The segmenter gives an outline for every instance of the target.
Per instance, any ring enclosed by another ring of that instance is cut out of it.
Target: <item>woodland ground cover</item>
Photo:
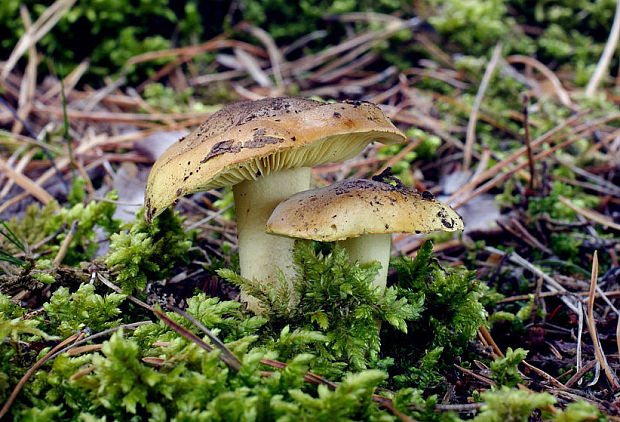
[[[54,3],[8,1],[0,4],[0,217],[0,388],[1,416],[15,420],[241,420],[387,420],[573,421],[616,420],[619,358],[618,265],[620,131],[618,57],[599,61],[620,14],[614,1],[473,1],[287,2],[276,0],[232,2],[194,3],[59,0]],[[299,241],[294,254],[299,275],[289,291],[262,288],[239,276],[231,190],[215,190],[185,198],[148,226],[139,208],[146,174],[160,151],[228,102],[294,94],[326,100],[356,99],[376,102],[410,139],[404,146],[370,146],[354,160],[315,167],[312,182],[319,187],[347,177],[370,177],[390,167],[394,176],[451,204],[466,220],[464,234],[395,235],[387,290],[383,295],[367,287],[377,266],[350,264],[343,249],[329,244]],[[240,287],[255,293],[267,312],[254,316],[237,300]]]

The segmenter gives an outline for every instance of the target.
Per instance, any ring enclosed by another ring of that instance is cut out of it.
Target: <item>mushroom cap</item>
[[[337,103],[324,103],[308,99],[283,97],[231,104],[212,115],[194,131],[169,148],[155,163],[148,177],[145,198],[145,219],[150,221],[181,196],[228,185],[232,185],[285,169],[308,167],[350,158],[360,153],[367,144],[373,141],[389,144],[404,143],[407,137],[391,123],[377,106],[371,103],[358,101]]]
[[[398,233],[406,232],[413,233],[463,230],[464,226],[461,218],[453,209],[437,200],[428,192],[420,193],[402,185],[397,186],[372,180],[360,179],[348,179],[323,188],[300,192],[291,196],[276,207],[266,225],[266,233],[320,241],[335,241],[367,234]]]

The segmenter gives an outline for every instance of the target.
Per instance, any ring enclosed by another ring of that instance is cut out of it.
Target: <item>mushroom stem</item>
[[[295,273],[293,258],[294,239],[265,233],[266,223],[274,209],[281,201],[298,192],[309,188],[311,171],[309,166],[295,169],[279,171],[266,176],[261,176],[254,180],[247,180],[233,186],[237,222],[240,271],[242,277],[264,283],[278,284],[278,276],[277,267],[281,270],[290,287]],[[248,302],[248,308],[256,312],[260,311],[256,300],[242,292],[242,299]]]
[[[391,234],[387,233],[379,234],[365,234],[354,238],[350,238],[337,242],[346,249],[352,262],[358,262],[362,264],[373,261],[377,261],[382,265],[373,282],[375,286],[380,288],[382,293],[385,290],[389,263],[391,242]]]

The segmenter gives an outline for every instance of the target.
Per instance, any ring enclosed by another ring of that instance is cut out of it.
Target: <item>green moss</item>
[[[532,412],[537,409],[543,409],[551,406],[556,403],[556,399],[548,393],[536,393],[529,391],[510,389],[505,387],[496,391],[490,391],[480,394],[485,403],[482,407],[480,412],[473,420],[477,422],[516,422],[527,421]]]
[[[96,241],[96,227],[100,227],[108,233],[112,233],[118,230],[118,221],[111,218],[116,208],[114,204],[108,201],[92,201],[86,204],[78,203],[69,208],[61,208],[56,211],[58,205],[54,202],[42,207],[35,204],[28,207],[25,216],[18,222],[16,217],[7,223],[17,237],[30,246],[36,245],[47,239],[37,251],[45,260],[49,255],[56,256],[73,223],[76,222],[76,229],[62,264],[75,266],[92,258],[99,247]],[[18,252],[15,246],[11,244],[0,236],[0,249],[4,249],[12,253]],[[107,194],[107,199],[116,199],[116,193]],[[53,234],[57,235],[49,239]]]
[[[383,293],[373,288],[371,281],[379,269],[376,262],[364,265],[352,264],[346,255],[345,250],[337,245],[321,244],[305,241],[297,241],[294,255],[300,277],[294,281],[294,291],[280,290],[244,279],[227,269],[218,270],[218,274],[237,285],[260,301],[266,311],[265,316],[276,333],[282,329],[288,333],[288,326],[295,327],[312,342],[318,357],[314,369],[318,371],[333,371],[339,366],[333,364],[339,362],[350,368],[357,370],[376,365],[379,361],[380,341],[376,322],[381,321],[397,330],[407,332],[407,322],[417,319],[421,308],[420,297],[412,294],[409,301],[392,286]]]
[[[66,75],[80,62],[88,58],[91,62],[88,73],[100,77],[119,71],[128,58],[141,53],[169,48],[173,46],[171,40],[175,31],[178,38],[186,42],[201,35],[204,31],[198,10],[198,2],[191,1],[184,7],[178,7],[165,0],[144,1],[132,2],[124,0],[101,1],[97,0],[82,0],[77,2],[63,15],[54,28],[45,35],[37,45],[42,53],[53,60],[61,75]],[[23,24],[19,16],[19,6],[25,6],[31,15],[33,23],[51,4],[37,0],[18,1],[10,0],[2,2],[0,10],[0,50],[6,58],[24,31]],[[80,33],[80,42],[76,44],[74,35]],[[214,35],[212,31],[206,28],[207,36]],[[129,72],[135,72],[137,68],[133,67]],[[217,19],[215,14],[210,18]]]
[[[518,369],[518,365],[524,360],[528,353],[526,350],[519,348],[515,350],[509,347],[506,351],[504,358],[498,358],[491,362],[490,367],[492,374],[492,378],[498,387],[515,387],[518,383],[522,383],[523,379]]]
[[[540,197],[532,197],[529,202],[527,211],[530,216],[534,217],[538,217],[545,213],[552,218],[561,220],[574,221],[576,216],[576,212],[563,204],[559,199],[560,195],[571,201],[574,205],[581,208],[584,207],[592,208],[597,206],[599,201],[598,197],[591,195],[583,194],[579,189],[560,182],[553,182],[553,186],[548,196]]]
[[[49,332],[57,333],[64,339],[77,331],[87,327],[94,332],[100,331],[117,326],[120,320],[114,318],[119,316],[121,312],[119,306],[125,299],[125,295],[114,293],[103,296],[96,294],[94,284],[82,284],[74,293],[70,293],[68,288],[62,287],[57,289],[47,303],[43,305],[47,315],[46,322]]]
[[[190,258],[188,252],[196,235],[196,231],[187,230],[183,227],[181,218],[175,213],[168,209],[155,219],[152,224],[148,224],[140,217],[122,227],[122,231],[111,236],[110,251],[104,261],[116,275],[116,281],[126,293],[144,289],[148,280],[160,280],[169,276],[176,265],[189,262]],[[142,209],[136,215],[142,216]]]

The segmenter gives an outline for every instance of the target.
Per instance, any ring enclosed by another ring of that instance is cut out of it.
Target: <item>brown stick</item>
[[[529,127],[529,120],[528,105],[529,99],[527,95],[523,95],[522,101],[523,105],[524,124],[525,136],[525,140],[527,151],[528,160],[530,176],[530,182],[529,184],[530,190],[534,191],[536,186],[535,179],[535,167],[534,160],[533,151],[530,140]]]
[[[603,369],[608,380],[614,389],[620,387],[620,383],[615,375],[612,371],[607,362],[604,354],[601,348],[595,325],[593,306],[594,306],[594,297],[598,275],[598,258],[597,251],[595,251],[593,256],[592,271],[590,286],[589,296],[587,304],[588,318],[588,327],[597,359]]]

